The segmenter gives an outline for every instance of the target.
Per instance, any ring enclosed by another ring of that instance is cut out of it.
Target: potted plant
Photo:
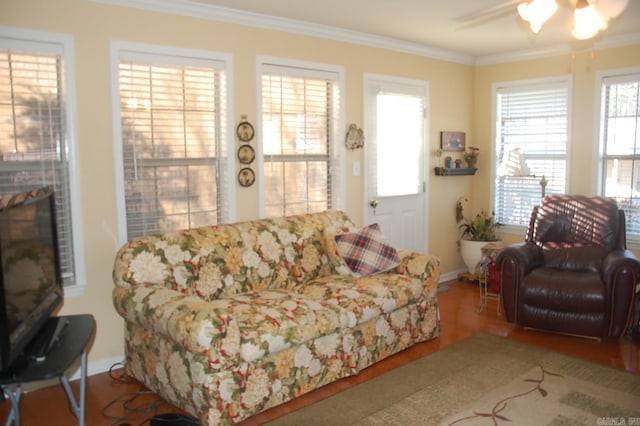
[[[464,262],[470,273],[475,274],[476,268],[482,257],[482,253],[481,249],[490,242],[498,243],[500,241],[496,233],[499,224],[495,220],[495,213],[490,214],[483,209],[470,219],[464,216],[463,202],[468,201],[465,199],[460,199],[456,205],[456,219],[460,233],[458,241],[461,254]]]
[[[479,154],[479,148],[475,147],[471,146],[473,147],[469,147],[467,151],[465,152],[463,156],[466,162],[467,162],[468,168],[476,168]]]

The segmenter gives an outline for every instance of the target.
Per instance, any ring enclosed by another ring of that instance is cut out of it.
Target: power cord
[[[168,413],[166,414],[160,414],[156,415],[152,418],[150,422],[150,426],[199,426],[198,422],[191,418],[180,414],[174,413]]]
[[[120,370],[125,367],[121,361],[111,366],[108,373],[111,379],[119,383],[126,384],[135,384],[139,385],[139,390],[127,393],[116,398],[107,404],[102,411],[104,417],[113,420],[112,426],[132,426],[131,422],[138,422],[138,426],[148,425],[151,426],[199,426],[198,421],[194,419],[184,415],[176,413],[168,413],[158,414],[158,411],[164,406],[173,407],[161,398],[155,393],[148,390],[135,379],[128,379]],[[119,412],[125,411],[125,416],[110,415],[108,411],[119,402],[122,408],[115,410]],[[155,397],[151,400],[148,400],[150,396]],[[143,398],[142,402],[139,401]]]

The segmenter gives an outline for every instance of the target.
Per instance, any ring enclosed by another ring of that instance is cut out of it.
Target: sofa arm
[[[189,296],[156,284],[146,284],[130,287],[116,287],[113,291],[113,303],[118,313],[128,321],[153,333],[157,333],[192,352],[206,355],[213,367],[225,364],[227,360],[235,361],[239,357],[240,343],[240,334],[237,322],[230,314],[229,305],[233,301],[227,300],[207,301],[195,296]]]
[[[431,287],[435,294],[440,276],[440,260],[438,257],[407,250],[399,250],[399,255],[401,259],[401,263],[392,271],[394,272],[416,278],[423,282],[425,289]]]

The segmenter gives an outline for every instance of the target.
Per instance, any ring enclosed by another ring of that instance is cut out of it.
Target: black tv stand
[[[58,378],[63,386],[80,426],[85,426],[85,405],[87,358],[86,347],[94,331],[95,323],[93,315],[70,315],[50,318],[42,333],[36,339],[27,352],[22,363],[9,371],[0,373],[0,387],[7,398],[11,401],[12,409],[6,422],[7,426],[13,424],[20,426],[19,402],[22,395],[22,384],[30,382]],[[65,372],[78,357],[81,356],[80,377],[80,392],[77,401]]]
[[[29,358],[38,362],[45,362],[47,355],[53,347],[60,339],[64,331],[71,321],[65,317],[51,317],[43,328],[34,341],[30,344],[25,352]]]

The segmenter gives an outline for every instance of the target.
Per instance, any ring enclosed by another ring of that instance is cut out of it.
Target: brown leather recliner
[[[635,286],[640,280],[640,263],[633,253],[626,249],[625,216],[614,200],[608,198],[567,195],[551,195],[544,198],[541,204],[533,209],[525,242],[505,248],[498,257],[503,305],[507,321],[529,328],[534,328],[575,335],[595,337],[621,337],[632,323]]]

